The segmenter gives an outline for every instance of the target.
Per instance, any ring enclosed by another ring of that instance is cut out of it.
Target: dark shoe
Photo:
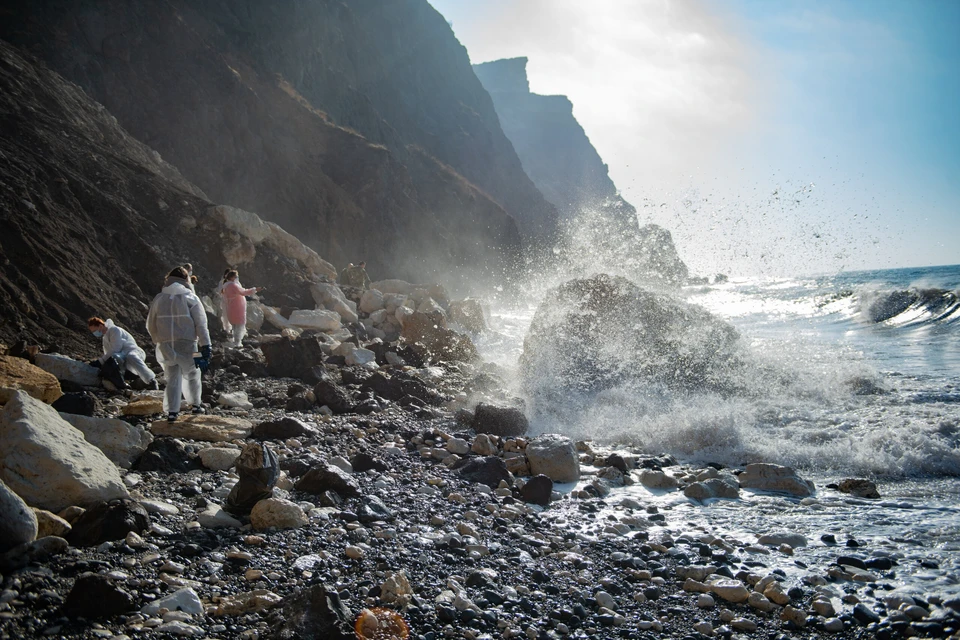
[[[156,378],[155,378],[145,385],[145,389],[148,390],[159,390],[159,384]]]
[[[191,413],[194,415],[201,415],[206,413],[206,410],[200,405],[195,405],[192,410]]]
[[[168,415],[167,419],[168,423],[173,423],[177,420],[178,416],[178,413],[174,412],[170,412]]]

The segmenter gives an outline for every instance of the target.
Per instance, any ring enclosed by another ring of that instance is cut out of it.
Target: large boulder
[[[286,336],[262,339],[260,347],[266,360],[268,374],[277,377],[303,378],[309,375],[314,366],[320,365],[325,357],[320,340],[314,336],[305,336],[294,340]]]
[[[72,524],[72,528],[66,537],[73,546],[95,546],[104,542],[123,539],[131,532],[140,534],[150,526],[150,518],[144,507],[137,502],[126,499],[100,503],[85,511]]]
[[[475,333],[480,333],[487,329],[482,306],[479,300],[472,298],[456,301],[452,301],[449,306],[448,319],[457,324],[465,330]]]
[[[98,369],[86,363],[58,354],[48,354],[38,353],[34,361],[36,366],[54,375],[58,380],[70,382],[84,386],[99,386],[100,382]]]
[[[32,542],[38,537],[38,520],[33,510],[15,493],[0,480],[0,552],[4,552],[19,545]]]
[[[580,476],[579,458],[574,443],[570,438],[557,434],[543,434],[529,442],[526,449],[526,454],[532,474],[546,476],[555,482],[564,483],[579,481]]]
[[[8,402],[17,391],[21,390],[38,399],[48,404],[57,400],[62,394],[60,383],[54,375],[30,363],[26,359],[4,355],[0,355],[0,405]]]
[[[292,529],[299,528],[308,524],[309,520],[301,507],[295,503],[281,498],[267,498],[256,503],[250,513],[251,524],[254,529],[260,531],[271,528],[284,529]]]
[[[358,321],[355,305],[351,306],[351,302],[349,302],[341,289],[337,285],[328,283],[313,283],[310,287],[311,294],[316,304],[339,314],[343,323],[354,323]]]
[[[524,342],[524,349],[520,362],[521,382],[534,404],[534,413],[570,414],[571,400],[590,399],[597,393],[611,389],[642,390],[649,387],[701,391],[733,392],[739,388],[742,366],[739,336],[734,328],[700,307],[686,303],[669,295],[644,289],[624,278],[601,274],[590,278],[572,280],[548,292],[536,313]]]
[[[53,408],[62,414],[67,414],[87,416],[93,416],[98,409],[102,409],[102,406],[96,396],[86,390],[79,392],[72,392],[66,393],[52,403]]]
[[[498,406],[486,404],[478,404],[475,410],[472,423],[472,427],[476,433],[494,435],[502,437],[511,437],[524,435],[527,431],[529,426],[528,420],[522,411],[516,408]]]
[[[353,411],[356,405],[352,397],[345,388],[339,385],[328,375],[323,373],[313,390],[317,405],[322,406],[326,406],[333,412],[338,414]]]
[[[440,312],[431,313],[413,312],[402,317],[401,339],[405,344],[421,343],[434,361],[475,361],[479,356],[475,346],[469,337],[458,333],[448,328],[446,320]]]
[[[740,488],[792,494],[799,497],[808,497],[815,492],[814,483],[799,477],[792,468],[774,464],[764,463],[747,464],[745,471],[738,476]]]
[[[262,440],[285,440],[290,438],[309,437],[317,436],[317,431],[316,427],[294,418],[288,416],[284,416],[275,420],[268,420],[260,423],[253,428],[252,437]]]
[[[290,324],[296,327],[304,329],[310,329],[327,332],[336,331],[341,327],[341,316],[336,312],[323,309],[305,310],[303,309],[293,310],[289,318]]]
[[[105,453],[108,458],[119,467],[127,469],[142,455],[153,440],[153,436],[144,428],[119,419],[99,418],[62,413],[61,417],[77,429],[83,433],[85,439]]]
[[[317,495],[322,494],[327,491],[333,491],[342,497],[347,498],[359,497],[361,493],[359,485],[352,476],[338,467],[331,464],[325,464],[310,469],[296,484],[296,490]]]
[[[508,470],[503,459],[495,456],[470,458],[459,470],[460,476],[469,481],[486,485],[494,489],[498,487],[501,481],[505,481],[511,485],[513,481],[513,476]]]
[[[86,441],[82,433],[60,417],[53,408],[22,391],[17,391],[0,413],[0,478],[16,493],[30,505],[57,512],[69,506],[88,506],[113,499],[129,497],[115,466],[100,449]]]
[[[359,306],[360,311],[370,314],[384,308],[384,298],[383,293],[375,289],[367,289],[361,296]]]
[[[177,421],[172,423],[165,420],[155,421],[150,428],[154,435],[210,442],[223,442],[238,439],[245,439],[251,435],[253,428],[252,422],[239,418],[210,414],[205,415],[187,415],[179,417]]]
[[[354,616],[349,607],[342,602],[336,588],[323,584],[316,584],[285,598],[280,604],[280,613],[274,618],[275,623],[267,639],[272,640],[305,640],[315,638],[329,640],[353,640],[357,637],[353,624]]]

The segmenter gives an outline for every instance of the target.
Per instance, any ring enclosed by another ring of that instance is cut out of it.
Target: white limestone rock
[[[142,427],[119,419],[91,417],[71,414],[61,413],[61,417],[75,428],[81,431],[86,440],[98,448],[116,465],[121,468],[129,469],[132,465],[146,450],[153,440],[153,435]]]

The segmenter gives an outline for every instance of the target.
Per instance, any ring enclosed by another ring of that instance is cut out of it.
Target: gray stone
[[[798,476],[792,468],[768,463],[755,463],[747,465],[746,469],[738,478],[741,488],[775,492],[786,493],[801,497],[806,497],[811,495],[816,491],[813,483]]]
[[[37,353],[34,362],[36,366],[54,375],[58,380],[72,382],[79,385],[92,387],[99,386],[100,382],[98,369],[86,363],[58,354],[51,354]]]
[[[778,546],[785,544],[795,548],[807,545],[807,540],[803,535],[785,532],[774,532],[762,535],[758,539],[759,544],[770,546]]]
[[[839,492],[848,493],[856,497],[871,499],[880,499],[881,496],[875,483],[866,479],[845,479],[840,481],[838,488]]]
[[[0,413],[0,440],[4,445],[0,455],[0,478],[29,505],[56,512],[73,505],[88,506],[113,499],[128,497],[128,493],[115,466],[102,451],[85,440],[81,432],[62,419],[53,408],[23,392],[16,392]]]
[[[38,522],[35,514],[22,499],[0,480],[0,553],[20,545],[32,542],[37,538],[38,530]]]
[[[526,449],[526,455],[531,471],[535,475],[543,474],[555,482],[564,483],[579,481],[580,475],[579,458],[574,443],[570,438],[557,434],[544,434],[529,442]]]
[[[142,613],[148,616],[154,616],[158,614],[162,608],[171,611],[182,611],[194,615],[203,614],[204,610],[198,594],[191,588],[186,587],[180,589],[169,595],[149,603],[141,609]]]
[[[239,449],[220,447],[209,447],[199,452],[199,456],[204,466],[208,469],[219,471],[226,471],[233,467],[237,459],[241,453]]]
[[[117,466],[128,470],[133,464],[146,450],[153,440],[153,436],[145,429],[122,420],[107,418],[97,418],[63,413],[59,413],[61,417],[83,433],[85,439],[98,448]]]

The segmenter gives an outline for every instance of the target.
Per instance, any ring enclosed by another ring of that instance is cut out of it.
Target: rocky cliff
[[[478,275],[493,268],[495,279],[520,251],[521,242],[514,214],[523,219],[530,238],[552,222],[553,210],[530,182],[498,125],[494,109],[448,26],[424,0],[406,0],[396,3],[214,0],[151,2],[53,0],[7,3],[0,25],[0,36],[30,51],[103,104],[133,136],[156,150],[215,201],[253,211],[287,229],[336,264],[366,259],[371,273],[424,280],[456,268]]]
[[[20,338],[81,353],[94,353],[100,346],[87,334],[85,319],[94,314],[110,317],[142,338],[147,305],[160,288],[167,270],[190,260],[201,279],[199,290],[212,288],[230,252],[245,246],[243,270],[245,282],[270,286],[270,302],[279,305],[313,307],[306,277],[331,271],[331,267],[314,254],[272,240],[283,235],[276,230],[258,246],[247,225],[238,225],[154,151],[133,138],[118,125],[117,120],[76,86],[0,41],[0,203],[0,340],[9,344]]]
[[[573,105],[565,95],[546,96],[530,93],[526,71],[527,57],[493,61],[475,65],[474,71],[492,98],[503,129],[514,146],[526,172],[548,200],[556,206],[562,218],[564,262],[572,265],[577,274],[594,272],[598,269],[629,276],[635,280],[676,285],[687,280],[687,268],[679,257],[669,232],[653,224],[640,225],[634,207],[621,197],[609,176],[607,167],[573,114]]]

